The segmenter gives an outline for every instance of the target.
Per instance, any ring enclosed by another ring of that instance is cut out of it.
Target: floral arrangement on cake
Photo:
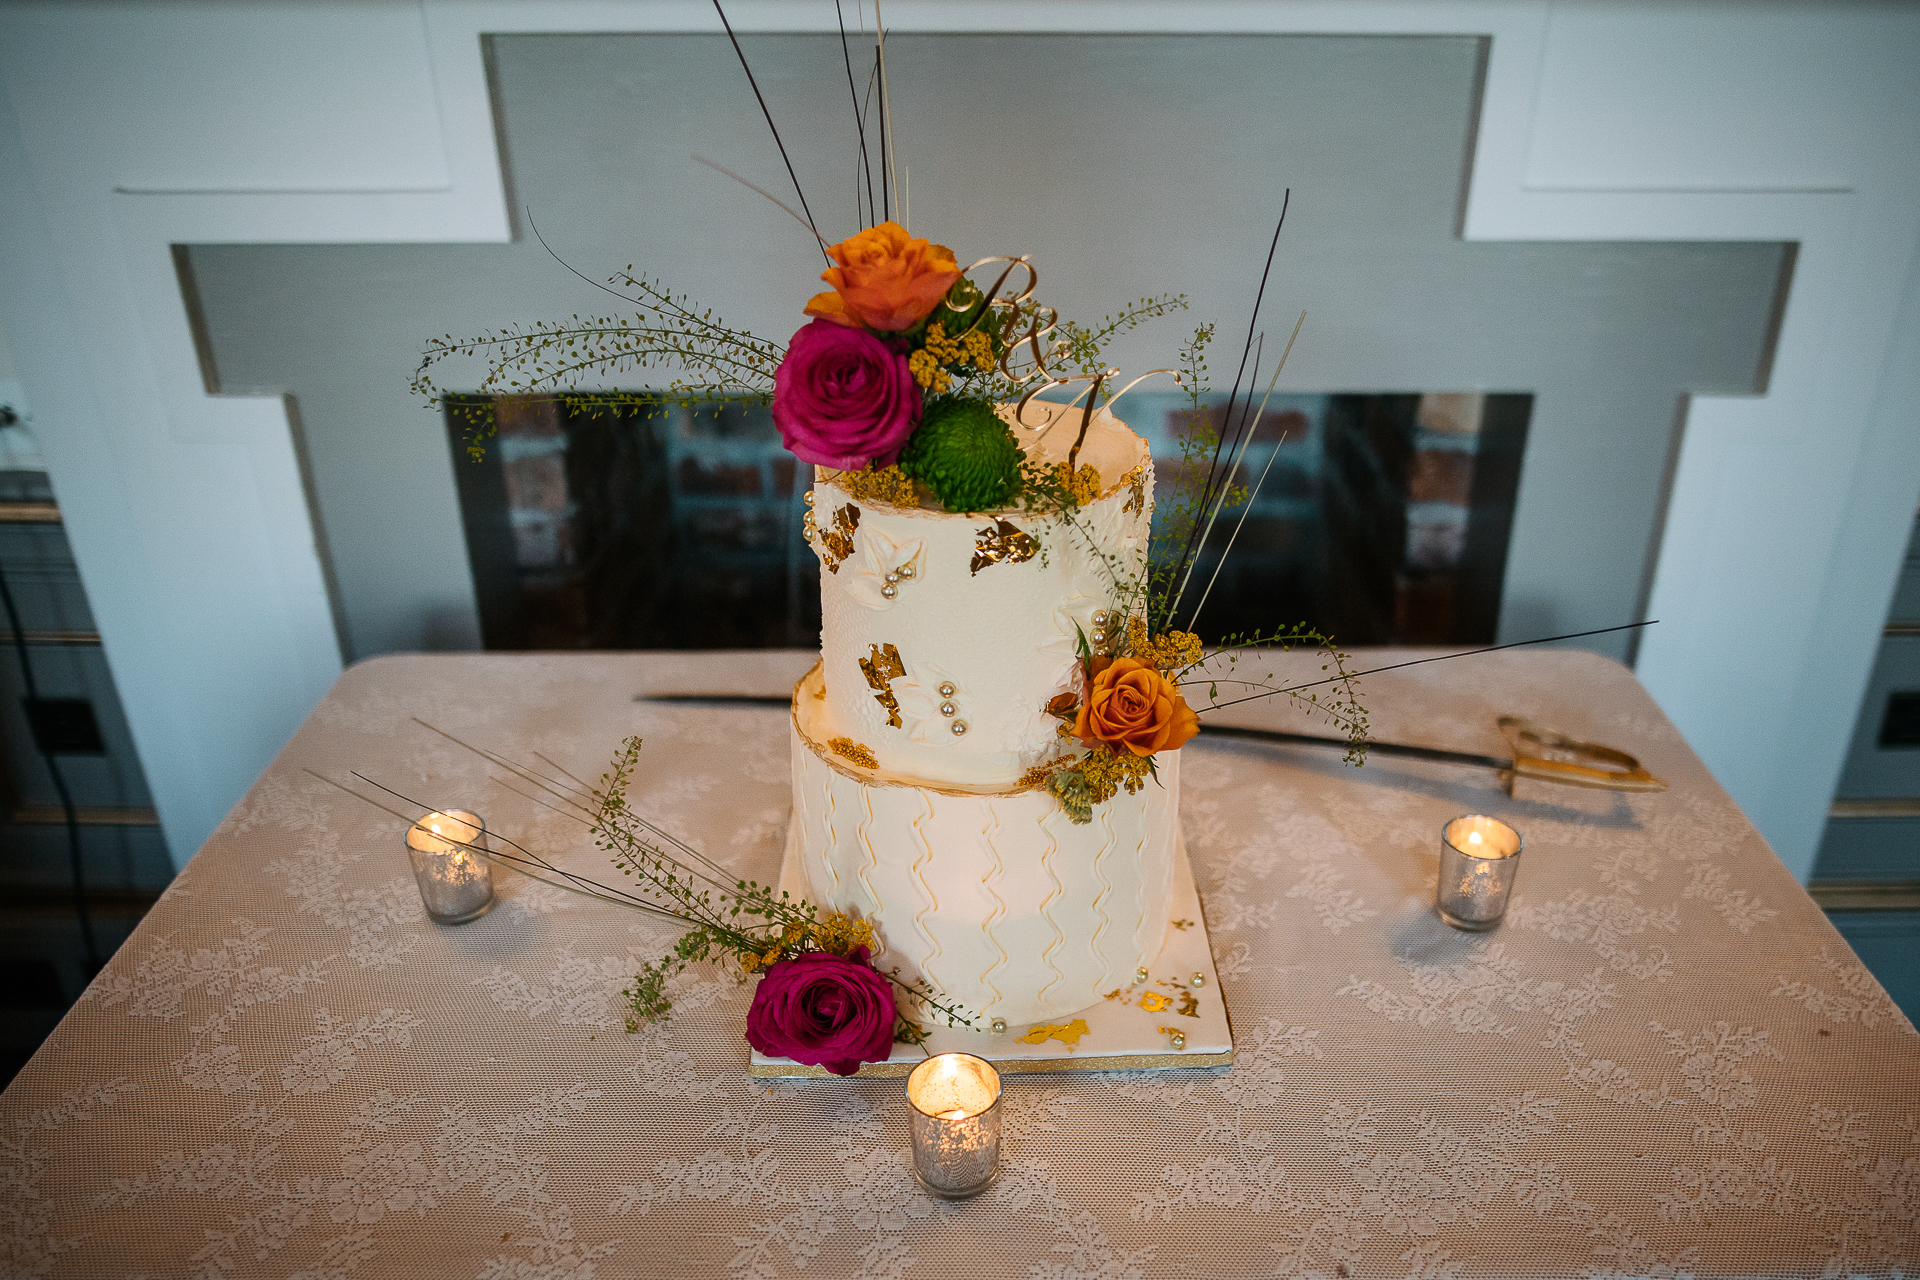
[[[1173,623],[1199,554],[1222,511],[1247,508],[1252,493],[1236,477],[1260,412],[1237,384],[1222,417],[1230,436],[1224,441],[1204,400],[1211,324],[1197,328],[1181,349],[1178,369],[1154,370],[1115,390],[1101,353],[1113,336],[1186,307],[1183,294],[1141,299],[1092,327],[1064,320],[1034,298],[1038,274],[1026,256],[982,258],[964,269],[951,249],[917,237],[889,218],[825,248],[827,289],[800,308],[808,319],[782,347],[729,328],[704,310],[626,272],[612,280],[656,304],[652,316],[568,326],[538,323],[513,333],[431,344],[415,385],[455,412],[470,413],[469,449],[482,449],[491,426],[483,405],[455,400],[429,380],[428,368],[449,356],[492,351],[482,389],[545,394],[595,413],[621,401],[576,390],[585,379],[667,364],[709,381],[681,380],[634,403],[698,408],[717,400],[766,402],[787,450],[863,500],[954,512],[1026,511],[1049,522],[1026,551],[1038,551],[1050,537],[1087,537],[1075,514],[1103,492],[1106,478],[1077,458],[1094,411],[1155,374],[1170,374],[1191,400],[1179,438],[1183,481],[1157,521],[1153,552],[1144,567],[1109,564],[1111,604],[1093,635],[1081,634],[1078,687],[1059,693],[1046,708],[1080,749],[1033,769],[1024,784],[1048,789],[1075,823],[1090,822],[1094,806],[1153,777],[1156,754],[1178,749],[1199,731],[1198,715],[1182,690],[1205,683],[1213,700],[1222,678],[1198,671],[1210,659],[1311,645],[1328,655],[1335,697],[1277,689],[1345,731],[1356,763],[1364,749],[1366,720],[1339,652],[1328,637],[1307,625],[1224,639],[1205,650],[1195,629],[1206,591],[1176,629]],[[1063,463],[1030,459],[1010,427],[1036,398],[1079,385],[1080,434]],[[985,268],[997,273],[985,287],[969,277]],[[809,540],[826,537],[807,512]]]

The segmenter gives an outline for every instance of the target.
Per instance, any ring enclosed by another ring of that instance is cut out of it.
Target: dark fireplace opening
[[[781,444],[766,407],[739,405],[565,408],[548,400],[496,399],[497,436],[477,463],[465,451],[466,421],[456,404],[446,417],[486,649],[806,648],[817,644],[820,616],[817,562],[801,534],[806,476]],[[1306,622],[1347,645],[1492,643],[1532,396],[1524,394],[1408,393],[1274,396],[1240,465],[1248,489],[1265,473],[1256,498],[1243,510],[1223,510],[1190,579],[1179,619],[1205,600],[1197,630],[1209,641]],[[1163,496],[1179,478],[1177,431],[1189,410],[1184,397],[1139,395],[1122,416],[1150,440]]]

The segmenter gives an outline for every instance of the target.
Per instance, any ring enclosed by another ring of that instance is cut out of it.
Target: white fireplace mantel
[[[208,394],[169,249],[176,243],[505,241],[511,233],[481,44],[484,33],[714,31],[705,3],[147,0],[0,6],[0,315],[175,862],[195,850],[341,670],[341,652],[290,419],[282,399]],[[1765,395],[1692,400],[1678,454],[1639,656],[1640,677],[1797,874],[1809,873],[1920,490],[1920,37],[1920,9],[1879,4],[1146,2],[1131,0],[891,0],[885,17],[898,30],[1470,34],[1492,38],[1462,234],[1475,240],[1796,240],[1800,256]],[[812,0],[733,0],[728,14],[742,31],[833,30],[832,6]],[[452,485],[419,497],[457,522]]]

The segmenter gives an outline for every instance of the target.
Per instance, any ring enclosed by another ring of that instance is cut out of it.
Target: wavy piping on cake
[[[1149,912],[1145,879],[1145,861],[1146,849],[1152,838],[1150,822],[1143,822],[1139,833],[1134,842],[1133,867],[1133,879],[1136,887],[1135,922],[1133,932],[1134,948],[1141,964],[1150,963],[1154,957],[1145,954]]]
[[[1055,886],[1053,892],[1039,905],[1039,915],[1054,931],[1054,938],[1043,952],[1042,959],[1056,976],[1035,995],[1044,1008],[1046,993],[1065,980],[1065,975],[1052,958],[1052,954],[1065,940],[1064,932],[1048,912],[1049,906],[1064,893],[1064,885],[1051,866],[1052,855],[1058,851],[1058,842],[1048,824],[1053,815],[1049,815],[1049,820],[1043,821],[1041,829],[1047,840],[1047,846],[1041,853],[1039,861],[1042,869]]]
[[[995,908],[982,924],[982,931],[999,954],[999,958],[982,973],[979,982],[993,993],[993,1001],[984,1012],[989,1012],[1000,1004],[1005,996],[991,979],[991,975],[1010,962],[1010,957],[995,935],[993,926],[1006,912],[1006,904],[995,887],[1004,873],[1004,862],[994,841],[1000,826],[998,814],[991,800],[986,805],[990,824],[984,834],[986,847],[993,860],[992,872],[982,883],[995,902]]]
[[[870,873],[877,868],[877,856],[870,838],[870,833],[874,817],[871,794],[863,789],[861,794],[865,815],[857,827],[856,838],[859,845],[865,852],[865,862],[858,874],[858,878],[868,897],[870,903],[869,912],[877,917],[881,910],[881,901],[871,882]]]
[[[1113,975],[1113,962],[1102,949],[1100,940],[1112,921],[1105,905],[1113,887],[1103,865],[1116,840],[1112,825],[1111,805],[1100,805],[1097,810],[1103,838],[1093,860],[1093,870],[1101,886],[1092,905],[1100,920],[1089,941],[1089,948],[1096,962],[1103,965],[1102,974],[1095,990],[1104,988]]]
[[[831,880],[828,896],[828,902],[838,907],[841,901],[840,895],[841,879],[837,863],[838,843],[834,821],[837,811],[837,803],[833,788],[830,784],[826,789],[826,810],[822,817],[822,824],[825,834],[822,862]]]
[[[924,894],[925,904],[914,916],[914,927],[924,943],[932,949],[919,966],[924,975],[935,981],[934,969],[941,956],[942,948],[938,938],[925,926],[925,918],[938,908],[937,897],[923,870],[934,856],[933,846],[922,827],[922,823],[934,817],[934,807],[930,798],[921,796],[927,812],[913,820],[912,825],[916,837],[922,845],[924,853],[913,862],[911,869]]]

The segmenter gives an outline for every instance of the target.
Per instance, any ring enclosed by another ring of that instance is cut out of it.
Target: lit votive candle
[[[909,1074],[906,1090],[910,1110],[912,1149],[916,1177],[929,1193],[946,1199],[964,1199],[984,1191],[997,1177],[999,1159],[1001,1082],[998,1072],[983,1059],[964,1053],[944,1053],[924,1060]]]
[[[1451,926],[1468,931],[1486,931],[1495,928],[1504,916],[1524,843],[1518,832],[1504,822],[1478,814],[1456,818],[1443,827],[1436,905],[1438,915]]]
[[[463,924],[481,916],[494,904],[494,890],[490,866],[483,854],[485,827],[483,818],[463,810],[432,812],[408,829],[406,847],[427,914],[437,923],[449,925]]]

